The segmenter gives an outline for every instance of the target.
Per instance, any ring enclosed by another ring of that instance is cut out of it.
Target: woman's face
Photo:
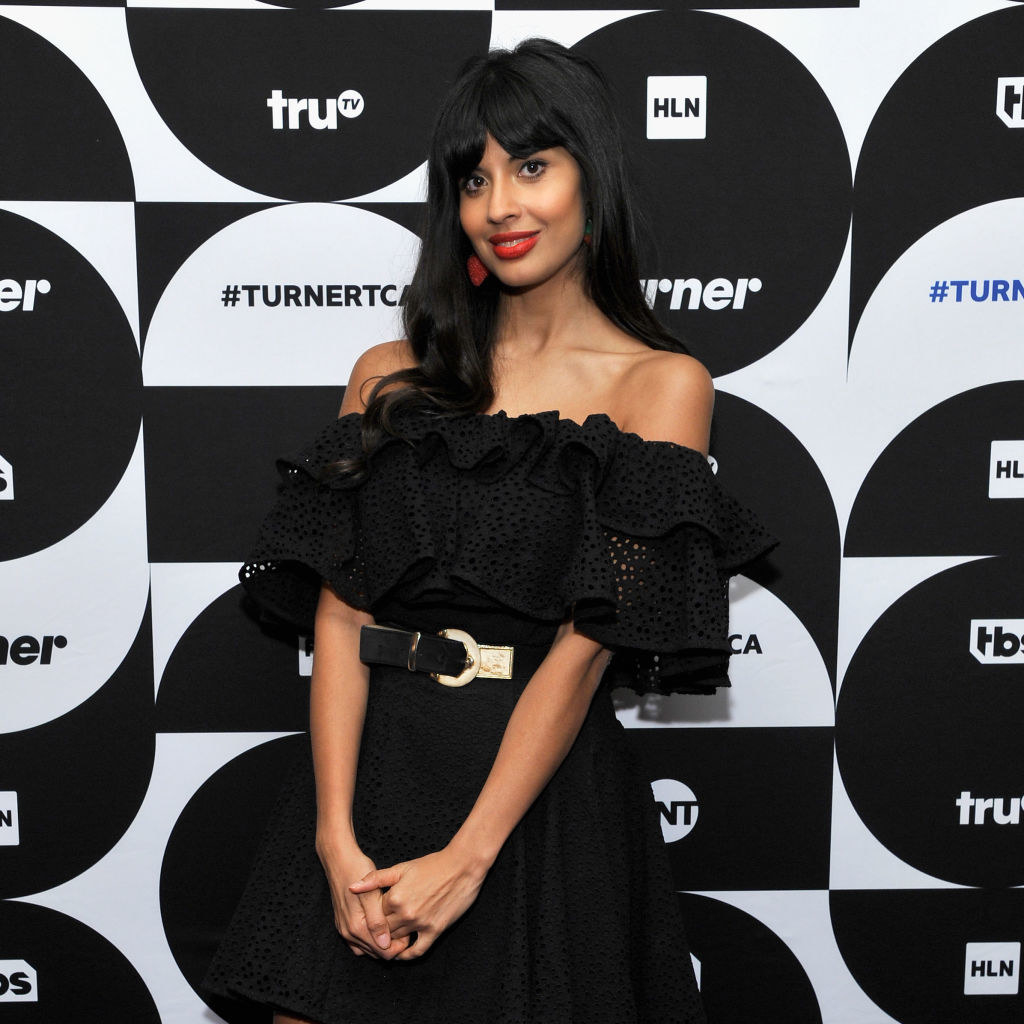
[[[586,217],[579,164],[563,146],[541,150],[527,157],[511,157],[489,134],[478,166],[460,183],[460,223],[476,254],[492,274],[508,287],[523,288],[538,285],[569,271],[579,257]]]

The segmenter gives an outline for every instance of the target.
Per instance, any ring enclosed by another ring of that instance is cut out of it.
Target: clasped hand
[[[410,960],[424,955],[440,934],[462,915],[475,900],[483,881],[483,875],[466,868],[448,848],[386,868],[371,870],[359,880],[348,885],[348,890],[359,897],[369,934],[377,944],[376,954],[387,959]],[[360,955],[363,951],[353,947],[353,951]],[[416,932],[415,942],[410,938]]]

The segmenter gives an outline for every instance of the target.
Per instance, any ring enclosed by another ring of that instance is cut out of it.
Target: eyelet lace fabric
[[[483,643],[550,643],[570,609],[579,630],[616,651],[565,758],[507,838],[469,909],[420,958],[404,962],[354,956],[335,928],[330,892],[315,850],[316,788],[308,741],[283,785],[244,889],[202,985],[208,992],[278,1008],[327,1024],[706,1024],[653,794],[614,709],[612,687],[705,692],[727,683],[727,579],[733,570],[772,542],[754,517],[721,492],[705,459],[691,449],[623,432],[603,413],[576,424],[552,411],[529,415],[473,414],[441,420],[421,412],[401,413],[395,425],[403,437],[386,437],[369,455],[369,476],[360,482],[320,476],[324,464],[361,452],[361,417],[353,413],[329,424],[309,446],[279,462],[284,485],[240,579],[267,614],[310,632],[322,579],[351,604],[410,629],[461,626]],[[520,696],[531,681],[523,667],[509,680],[478,677],[462,688],[440,686],[425,673],[373,664],[370,670],[351,815],[358,844],[378,868],[443,850],[466,819],[485,784]]]
[[[645,693],[708,693],[728,684],[728,580],[740,566],[770,549],[775,543],[755,515],[722,491],[705,457],[691,448],[622,431],[606,414],[593,414],[580,425],[551,411],[511,417],[503,412],[441,418],[422,411],[404,411],[395,418],[400,436],[387,436],[369,455],[370,477],[357,485],[343,479],[320,480],[325,464],[361,453],[361,415],[351,412],[326,426],[310,445],[278,462],[284,489],[239,577],[251,596],[271,614],[309,632],[322,578],[349,604],[374,613],[391,597],[413,604],[419,595],[457,594],[467,588],[521,614],[559,622],[571,608],[577,630],[615,651],[603,682]]]

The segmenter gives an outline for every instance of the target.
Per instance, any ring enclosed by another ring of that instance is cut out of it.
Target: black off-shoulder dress
[[[639,773],[612,704],[611,691],[707,693],[728,684],[728,578],[774,543],[754,515],[721,491],[706,459],[693,449],[624,432],[604,413],[578,424],[553,411],[511,417],[503,412],[442,418],[423,410],[405,410],[395,420],[397,432],[371,450],[367,480],[319,479],[323,465],[361,452],[361,415],[350,413],[327,426],[307,448],[279,463],[285,485],[240,579],[268,613],[309,631],[322,578],[351,605],[372,612],[378,623],[425,631],[458,626],[485,644],[548,644],[570,610],[578,630],[615,651],[572,749],[502,848],[473,905],[416,961],[355,957],[335,930],[327,882],[314,850],[315,798],[311,758],[305,749],[284,784],[245,892],[203,983],[212,992],[246,998],[330,1024],[691,1024],[705,1020],[650,787]],[[442,848],[465,820],[490,770],[509,717],[530,677],[520,673],[510,680],[476,678],[462,688],[443,687],[425,673],[373,664],[353,809],[357,839],[379,868]]]

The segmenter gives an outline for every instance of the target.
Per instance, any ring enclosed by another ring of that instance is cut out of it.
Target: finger
[[[363,911],[367,930],[379,947],[386,950],[390,946],[392,937],[381,904],[381,895],[379,889],[364,894],[360,893],[358,897]]]
[[[414,942],[405,950],[393,958],[399,960],[411,960],[419,958],[426,954],[432,945],[431,939],[425,939],[421,933]]]
[[[390,868],[374,870],[368,873],[356,882],[351,883],[348,887],[351,892],[356,893],[366,892],[375,889],[396,884],[401,876],[401,871],[395,866]]]

